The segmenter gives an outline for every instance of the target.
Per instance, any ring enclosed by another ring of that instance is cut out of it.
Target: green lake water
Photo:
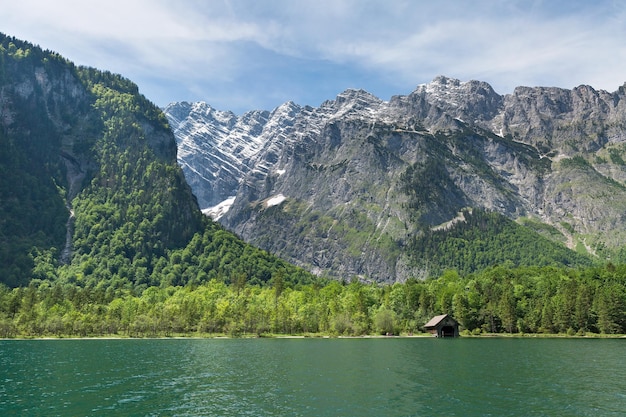
[[[626,339],[591,339],[471,338],[449,339],[419,338],[383,338],[379,339],[225,339],[123,340],[0,340],[0,416],[466,416],[626,416]]]

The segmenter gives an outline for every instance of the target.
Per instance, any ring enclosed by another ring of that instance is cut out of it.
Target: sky
[[[111,0],[103,1],[67,0],[21,0],[4,3],[0,11],[0,32],[57,52],[75,63],[121,74],[135,82],[147,98],[162,107],[174,101],[204,101],[219,110],[231,110],[238,114],[251,110],[271,110],[287,101],[316,107],[348,88],[362,88],[386,101],[394,95],[403,95],[441,75],[461,79],[486,81],[500,94],[512,93],[516,86],[551,86],[570,88],[583,84],[613,92],[626,82],[626,2],[619,0],[439,0],[175,0]]]

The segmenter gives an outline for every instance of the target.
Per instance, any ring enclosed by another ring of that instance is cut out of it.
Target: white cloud
[[[626,7],[623,3],[606,0],[598,2],[572,1],[477,1],[451,0],[444,2],[397,0],[318,0],[314,2],[234,0],[213,1],[111,0],[105,2],[21,0],[4,5],[0,18],[2,31],[56,51],[79,63],[119,72],[137,82],[144,93],[161,104],[180,99],[202,99],[239,111],[246,107],[270,108],[290,99],[303,104],[318,104],[328,97],[318,96],[349,87],[361,87],[383,95],[408,93],[416,85],[442,74],[464,79],[480,79],[491,83],[499,93],[508,93],[517,85],[552,85],[571,87],[583,83],[613,91],[626,79],[626,47],[622,45],[626,34]]]
[[[334,49],[326,54],[333,59],[352,59],[382,72],[387,71],[406,82],[416,77],[432,77],[443,74],[466,78],[486,76],[487,80],[509,91],[516,85],[527,80],[544,81],[572,87],[591,79],[601,82],[601,88],[616,88],[626,73],[623,42],[625,29],[617,19],[605,23],[606,16],[592,16],[581,14],[550,18],[530,12],[501,15],[502,10],[474,9],[470,6],[449,14],[449,10],[442,10],[431,20],[432,15],[417,11],[396,23],[395,29],[380,36],[373,32],[363,34],[353,39],[340,39],[332,43]],[[607,61],[617,65],[612,68],[604,67],[601,63]]]

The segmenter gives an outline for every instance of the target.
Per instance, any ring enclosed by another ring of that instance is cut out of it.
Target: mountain
[[[178,162],[205,212],[250,242],[322,275],[390,282],[417,276],[428,276],[450,267],[469,273],[494,263],[579,265],[599,261],[626,262],[622,243],[626,237],[626,162],[626,103],[624,86],[612,93],[582,86],[573,89],[517,87],[512,94],[498,95],[488,83],[477,81],[464,82],[441,76],[407,94],[384,101],[362,90],[347,90],[316,108],[287,103],[270,112],[253,111],[240,116],[216,110],[204,103],[174,103],[164,109],[179,145]]]
[[[263,111],[252,111],[239,118],[231,112],[224,112],[213,109],[205,103],[190,103],[182,102],[168,106],[165,111],[176,138],[186,138],[178,142],[178,159],[187,180],[192,187],[201,207],[206,208],[215,206],[236,195],[240,181],[254,167],[260,170],[267,170],[271,161],[260,166],[255,157],[268,141],[279,141],[281,137],[289,134],[289,127],[292,119],[301,109],[293,103],[288,103],[271,112]]]
[[[307,273],[243,242],[203,216],[177,162],[176,142],[162,111],[140,94],[136,85],[123,77],[91,68],[78,67],[57,54],[0,33],[0,241],[0,282],[12,287],[28,285],[32,280],[65,282],[72,285],[98,287],[100,291],[137,290],[153,285],[179,285],[203,282],[213,278],[229,283],[235,279],[263,283],[277,274],[286,281],[307,279]]]

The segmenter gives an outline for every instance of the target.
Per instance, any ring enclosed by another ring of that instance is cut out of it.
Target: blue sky
[[[321,0],[307,1],[285,0],[113,0],[94,2],[82,0],[19,0],[3,6],[0,12],[0,31],[60,53],[76,63],[122,74],[138,84],[141,92],[161,107],[175,101],[205,101],[217,109],[234,111],[239,114],[252,109],[272,109],[289,100],[302,105],[318,106],[347,88],[363,88],[385,100],[396,94],[407,94],[440,74],[466,80],[475,79],[489,82],[499,94],[511,93],[517,85],[572,87],[584,84],[614,92],[626,81],[626,2],[619,0],[581,1],[499,0],[379,0]]]

